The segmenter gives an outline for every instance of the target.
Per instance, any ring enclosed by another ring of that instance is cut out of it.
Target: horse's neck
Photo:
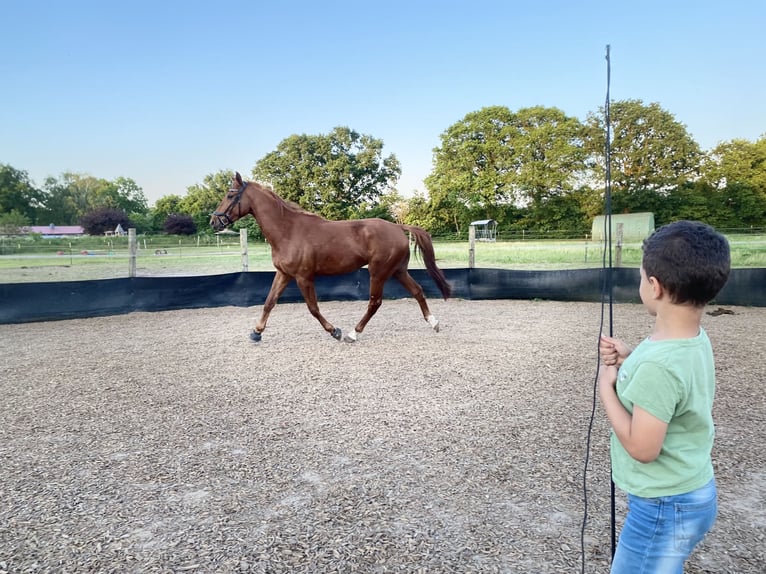
[[[290,222],[290,214],[279,202],[276,198],[272,197],[269,193],[258,190],[256,193],[256,200],[252,214],[258,223],[265,237],[270,240],[277,235],[283,235],[291,227]]]

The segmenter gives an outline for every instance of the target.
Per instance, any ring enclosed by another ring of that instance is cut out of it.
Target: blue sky
[[[324,134],[341,125],[383,140],[385,154],[395,154],[403,167],[398,189],[406,197],[423,188],[441,133],[468,113],[495,104],[515,110],[535,105],[554,106],[581,120],[604,104],[606,92],[606,45],[611,45],[611,99],[637,99],[658,103],[682,122],[704,150],[736,137],[754,141],[766,132],[766,3],[761,0],[630,2],[577,1],[449,0],[325,1],[1,0],[0,53],[0,162],[27,172],[36,185],[68,171],[108,179],[130,177],[141,187],[150,203],[167,194],[185,195],[187,187],[220,170],[238,170],[247,176],[257,161],[292,134]]]

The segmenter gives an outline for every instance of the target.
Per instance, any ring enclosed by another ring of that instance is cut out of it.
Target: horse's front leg
[[[335,327],[320,313],[317,301],[316,292],[313,278],[296,278],[296,281],[310,312],[320,323],[324,329],[336,339],[340,340],[342,336],[342,332],[340,328]]]
[[[281,271],[277,270],[263,307],[261,317],[257,322],[255,328],[250,335],[251,340],[257,342],[261,340],[261,333],[265,330],[268,318],[275,305],[292,278]]]

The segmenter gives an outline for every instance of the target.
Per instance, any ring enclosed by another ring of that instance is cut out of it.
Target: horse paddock
[[[569,573],[581,571],[581,532],[586,492],[588,516],[583,536],[585,572],[608,572],[610,545],[608,430],[600,405],[595,411],[584,492],[583,475],[597,361],[597,339],[602,312],[600,304],[539,301],[428,301],[442,328],[436,334],[423,319],[414,299],[386,300],[356,344],[338,342],[325,333],[303,304],[277,304],[259,344],[247,338],[261,308],[223,307],[0,326],[0,382],[4,406],[0,414],[0,573],[96,572],[301,573],[319,572],[424,573]],[[728,307],[729,313],[705,315],[703,323],[714,345],[719,378],[715,410],[717,437],[714,454],[720,497],[719,521],[687,565],[686,573],[758,573],[766,571],[766,476],[763,335],[766,331],[766,308]],[[638,304],[614,306],[614,334],[634,344],[649,331],[651,319]],[[353,328],[367,307],[361,302],[320,302],[323,315],[345,330]],[[616,492],[618,530],[625,512],[624,495]]]

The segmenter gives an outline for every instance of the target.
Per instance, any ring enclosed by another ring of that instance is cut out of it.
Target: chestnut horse
[[[384,284],[391,277],[395,277],[418,302],[424,318],[435,331],[439,331],[439,322],[430,312],[422,287],[407,273],[410,254],[409,240],[405,232],[409,232],[415,241],[415,251],[422,256],[428,273],[438,287],[445,300],[451,296],[451,287],[441,269],[437,267],[430,235],[424,230],[416,226],[395,224],[381,219],[330,221],[286,201],[267,188],[256,183],[243,181],[238,171],[233,177],[231,187],[211,217],[210,224],[218,232],[247,214],[253,214],[272,250],[272,259],[276,274],[264,304],[262,314],[250,336],[253,341],[260,341],[270,313],[290,281],[295,279],[311,314],[317,319],[325,330],[338,340],[343,337],[341,329],[333,326],[319,311],[314,283],[316,276],[348,273],[367,265],[370,278],[370,298],[366,312],[353,331],[345,335],[344,341],[355,342],[382,303]]]

